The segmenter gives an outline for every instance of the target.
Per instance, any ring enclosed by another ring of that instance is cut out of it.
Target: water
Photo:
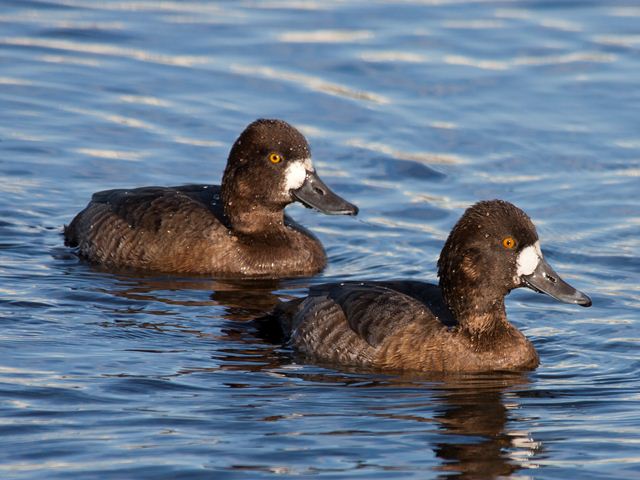
[[[573,478],[640,478],[640,333],[639,329],[640,137],[638,130],[640,55],[640,5],[634,1],[301,1],[187,2],[58,0],[4,0],[0,6],[0,470],[1,478],[270,478],[274,475],[379,478]],[[534,342],[543,363],[535,372],[520,375],[400,376],[314,365],[256,337],[245,322],[272,307],[277,299],[301,295],[309,284],[334,280],[407,278],[435,280],[435,262],[448,231],[470,202],[500,197],[516,203],[535,219],[548,261],[570,282],[593,297],[594,307],[583,310],[528,291],[513,292],[507,300],[509,317]],[[358,219],[327,217],[293,205],[288,212],[319,235],[329,253],[330,267],[315,279],[246,283],[174,276],[112,273],[82,263],[62,245],[61,228],[86,204],[92,192],[109,188],[219,181],[230,144],[249,121],[265,116],[284,118],[307,133],[320,174],[330,186],[362,208]]]

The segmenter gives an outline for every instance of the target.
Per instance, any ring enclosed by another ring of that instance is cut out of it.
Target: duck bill
[[[543,258],[541,258],[535,270],[529,275],[523,275],[522,279],[527,287],[537,292],[546,294],[562,302],[580,305],[584,307],[588,307],[592,305],[591,299],[584,293],[574,288],[563,280]]]
[[[315,209],[325,214],[340,215],[357,215],[358,211],[358,207],[348,202],[333,192],[319,177],[314,171],[307,171],[304,183],[297,189],[291,191],[292,195],[306,207]]]

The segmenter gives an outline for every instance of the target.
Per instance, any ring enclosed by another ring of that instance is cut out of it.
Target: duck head
[[[356,215],[359,209],[333,192],[318,176],[313,165],[310,148],[306,139],[298,130],[282,120],[260,119],[248,125],[235,142],[230,152],[222,183],[222,194],[227,213],[234,211],[233,202],[244,202],[254,209],[263,209],[276,212],[295,201],[326,214],[335,214]]]
[[[438,273],[443,294],[452,311],[456,313],[471,309],[481,312],[494,308],[514,288],[527,287],[537,292],[544,293],[560,301],[587,307],[592,303],[590,298],[564,281],[546,261],[541,250],[540,243],[535,227],[527,215],[511,203],[499,200],[477,202],[465,212],[451,232],[443,248],[438,264]]]

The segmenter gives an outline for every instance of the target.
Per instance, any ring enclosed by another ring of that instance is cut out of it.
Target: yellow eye
[[[282,160],[282,156],[276,153],[272,153],[269,155],[269,159],[272,163],[276,164],[281,162]]]
[[[503,247],[507,248],[508,249],[514,249],[516,246],[516,242],[514,238],[510,236],[503,238],[502,243]]]

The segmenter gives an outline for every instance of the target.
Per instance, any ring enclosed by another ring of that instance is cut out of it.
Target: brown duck
[[[308,297],[281,304],[271,318],[276,319],[294,349],[317,362],[395,370],[467,372],[506,370],[530,370],[537,367],[539,359],[532,343],[507,320],[504,298],[513,289],[524,286],[549,295],[561,301],[587,307],[591,305],[589,297],[565,283],[544,259],[534,225],[524,212],[508,202],[495,200],[479,202],[467,210],[452,230],[442,250],[438,264],[439,286],[415,281],[375,282],[352,282],[312,286]]]
[[[95,193],[87,207],[78,214],[64,230],[65,244],[76,248],[79,255],[92,262],[111,268],[130,268],[169,272],[208,274],[224,277],[287,277],[313,275],[326,266],[326,254],[319,240],[311,233],[284,214],[284,207],[297,200],[307,206],[328,214],[357,214],[358,208],[333,193],[319,178],[312,164],[309,145],[301,133],[285,121],[260,119],[250,124],[242,133],[231,148],[221,185],[189,185],[173,187],[145,187],[127,190],[119,189]]]

